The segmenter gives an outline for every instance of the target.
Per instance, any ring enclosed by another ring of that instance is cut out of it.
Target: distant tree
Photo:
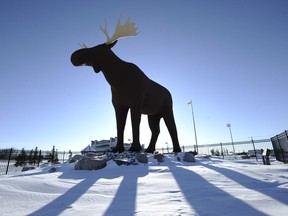
[[[33,160],[33,162],[34,165],[39,162],[37,161],[41,159],[38,157],[38,148],[36,147],[34,151]]]
[[[33,164],[33,160],[34,150],[33,149],[29,151],[29,154],[27,160],[28,158],[28,162],[31,166]]]
[[[59,163],[58,155],[57,150],[55,152],[55,147],[54,145],[50,154],[49,153],[49,158],[51,158],[47,161],[49,162],[53,163],[51,164]]]
[[[38,165],[39,167],[39,165],[42,161],[44,157],[43,156],[41,150],[39,150],[38,157],[38,162],[37,160]]]
[[[27,157],[26,151],[23,149],[25,148],[23,148],[16,158],[16,161],[14,165],[17,167],[19,166],[23,166],[26,165]]]
[[[53,163],[55,164],[59,163],[59,161],[57,149],[54,154],[54,159]]]
[[[0,159],[8,160],[9,159],[9,155],[10,149],[1,149],[0,152]]]
[[[215,155],[215,150],[213,149],[210,150],[211,154],[211,155]]]

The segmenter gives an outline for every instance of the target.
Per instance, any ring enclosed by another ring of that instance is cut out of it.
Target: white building
[[[256,149],[256,151],[255,149],[257,157],[263,156],[262,155],[262,153],[260,149]],[[254,150],[248,150],[248,155],[254,157],[255,157],[255,153]]]
[[[95,149],[97,153],[98,152],[102,152],[109,151],[116,146],[117,142],[117,137],[112,138],[112,137],[108,140],[102,140],[100,141],[96,140],[92,140],[91,143],[91,147]],[[131,144],[124,143],[124,147],[126,150],[130,148]]]

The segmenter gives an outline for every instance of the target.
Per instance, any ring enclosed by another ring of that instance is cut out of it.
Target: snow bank
[[[199,215],[287,215],[288,209],[288,166],[274,161],[269,167],[251,160],[226,160],[197,156],[195,164],[177,160],[176,156],[171,155],[164,157],[165,161],[159,164],[150,154],[148,165],[142,164],[126,166],[118,166],[111,160],[104,169],[92,171],[74,170],[74,164],[66,163],[54,166],[57,172],[49,173],[50,166],[39,168],[16,175],[0,176],[0,203],[1,215],[48,215],[86,215]]]

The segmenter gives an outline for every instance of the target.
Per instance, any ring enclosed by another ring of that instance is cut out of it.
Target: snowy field
[[[90,171],[84,171],[74,170],[74,164],[67,163],[56,165],[56,172],[52,173],[47,172],[52,166],[48,166],[14,175],[0,175],[0,210],[2,216],[43,215],[51,216],[58,215],[108,215],[119,215],[123,216],[136,215],[169,215],[173,216],[178,215],[242,215],[274,215],[281,216],[288,215],[288,165],[273,160],[270,166],[266,166],[254,160],[224,160],[216,158],[207,158],[198,156],[195,163],[190,163],[177,160],[175,156],[165,156],[165,162],[160,164],[150,155],[148,165],[142,164],[126,166],[117,166],[114,161],[109,161],[105,169]]]

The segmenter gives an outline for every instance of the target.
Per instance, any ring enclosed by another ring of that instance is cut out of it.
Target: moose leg
[[[116,116],[117,130],[117,143],[116,147],[113,148],[112,151],[113,152],[115,153],[118,152],[120,153],[124,151],[124,148],[123,137],[126,121],[128,110],[129,109],[123,108],[115,107]]]
[[[164,116],[164,120],[170,134],[172,140],[173,146],[173,152],[177,153],[182,151],[179,144],[177,132],[175,121],[172,109],[171,109],[166,112]]]
[[[148,147],[145,151],[145,152],[150,153],[154,153],[155,151],[156,142],[158,138],[160,131],[159,122],[160,124],[161,115],[148,115],[148,121],[151,132],[152,133],[150,142]]]
[[[129,151],[136,152],[140,152],[142,148],[141,147],[139,139],[139,129],[141,118],[141,112],[139,110],[141,109],[134,109],[132,107],[131,111],[131,115],[132,129],[133,141],[129,150]]]

